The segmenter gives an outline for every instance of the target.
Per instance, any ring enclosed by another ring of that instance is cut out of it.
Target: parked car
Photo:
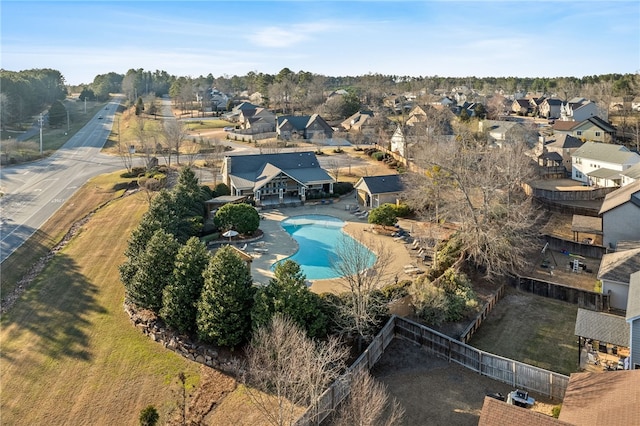
[[[224,130],[226,132],[232,131],[236,128],[232,127],[224,127],[223,131]]]

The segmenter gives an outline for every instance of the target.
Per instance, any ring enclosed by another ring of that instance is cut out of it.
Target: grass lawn
[[[164,424],[176,401],[177,373],[184,371],[191,386],[199,382],[200,366],[181,357],[152,341],[134,328],[123,310],[124,289],[119,281],[118,266],[124,259],[123,253],[130,233],[148,207],[143,193],[116,200],[98,211],[83,227],[81,232],[55,257],[1,321],[0,381],[2,385],[0,408],[3,424],[95,425],[100,424],[137,425],[140,410],[151,403],[161,412],[160,424]],[[90,184],[81,191],[95,191],[97,186]],[[64,225],[55,234],[65,233]]]
[[[508,287],[505,297],[496,306],[470,341],[470,345],[482,350],[567,375],[578,370],[577,361],[578,354],[577,339],[574,334],[577,306],[560,301],[520,292]]]

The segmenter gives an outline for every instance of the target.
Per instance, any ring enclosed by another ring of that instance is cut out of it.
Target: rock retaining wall
[[[181,335],[167,326],[151,311],[138,308],[132,304],[125,302],[124,309],[135,327],[154,341],[192,361],[203,364],[230,375],[237,377],[242,373],[241,368],[241,358],[222,354],[220,350],[200,342],[195,342],[187,336]]]

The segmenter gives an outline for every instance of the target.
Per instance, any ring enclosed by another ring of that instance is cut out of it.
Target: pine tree
[[[163,291],[163,304],[160,314],[167,324],[173,327],[182,333],[188,333],[196,330],[196,324],[197,302],[201,294],[204,282],[203,274],[210,260],[210,256],[204,244],[196,237],[192,237],[179,250],[176,256],[173,273],[173,281],[166,286]]]
[[[137,269],[128,287],[126,287],[127,293],[127,297],[138,306],[149,309],[155,312],[159,312],[162,306],[162,300],[163,290],[173,279],[174,260],[178,251],[180,246],[174,236],[161,229],[154,233],[148,243],[144,253],[137,257],[136,265]]]
[[[251,329],[251,321],[250,314],[253,303],[254,290],[252,286],[252,280],[248,267],[230,246],[224,246],[217,251],[211,260],[204,274],[204,285],[202,293],[197,305],[198,309],[196,322],[198,334],[201,340],[223,346],[235,347],[244,342],[250,337]]]
[[[306,285],[306,277],[302,272],[299,264],[291,260],[286,260],[277,265],[274,271],[275,278],[271,279],[268,285],[259,289],[256,294],[254,307],[252,311],[252,319],[254,327],[267,326],[275,314],[279,313],[288,318],[298,326],[305,330],[309,337],[319,337],[325,335],[328,321],[321,308],[321,300],[318,295],[310,291]]]
[[[65,106],[59,101],[55,101],[51,106],[49,110],[48,119],[50,127],[58,127],[66,123],[67,116],[67,112]]]

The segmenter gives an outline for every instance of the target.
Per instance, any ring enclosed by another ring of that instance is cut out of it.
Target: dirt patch
[[[515,389],[511,386],[482,376],[454,363],[435,357],[422,348],[410,342],[400,339],[394,339],[372,371],[375,377],[386,385],[391,395],[401,402],[406,411],[404,421],[408,425],[421,424],[444,425],[477,425],[485,395],[498,392],[505,395]],[[550,415],[555,402],[536,394],[530,394],[537,400],[532,410]]]
[[[232,377],[212,368],[201,366],[200,383],[189,401],[187,409],[187,424],[212,424],[207,421],[213,411],[218,407],[225,397],[234,391],[237,386],[236,380]],[[181,424],[181,419],[179,413],[177,413],[169,424]]]

